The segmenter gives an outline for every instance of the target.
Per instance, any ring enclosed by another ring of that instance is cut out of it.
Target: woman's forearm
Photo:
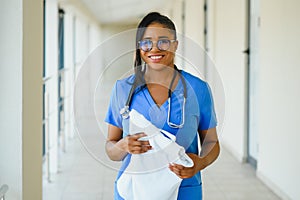
[[[214,162],[217,158],[219,156],[220,150],[219,142],[217,141],[213,141],[215,142],[209,142],[205,143],[202,145],[202,149],[200,153],[200,157],[201,161],[200,170],[204,169],[205,168]]]
[[[118,141],[107,141],[106,144],[106,151],[109,158],[114,161],[119,161],[123,160],[124,157],[128,154],[125,150],[124,145],[125,147],[124,140],[122,139]]]
[[[200,155],[199,157],[201,161],[200,162],[199,169],[201,170],[205,168],[215,161],[219,155],[220,151],[220,147],[217,135],[217,131],[216,128],[211,128],[211,129],[199,131],[201,144],[201,150]]]

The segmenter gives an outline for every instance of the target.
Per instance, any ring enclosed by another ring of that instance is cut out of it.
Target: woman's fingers
[[[181,177],[181,172],[182,168],[179,166],[175,164],[170,164],[169,167],[169,169],[173,172],[178,176]]]
[[[131,135],[130,136],[130,137],[136,140],[138,140],[140,138],[147,136],[145,133],[139,133]]]
[[[128,144],[128,152],[132,154],[138,154],[147,152],[151,147],[149,141],[139,140],[141,138],[146,136],[146,134],[144,133],[138,133],[133,135],[127,136]]]
[[[175,173],[178,177],[183,178],[189,178],[193,176],[194,175],[194,171],[192,166],[191,168],[189,167],[185,167],[181,165],[175,164],[170,164],[169,167],[170,170]]]
[[[138,154],[147,152],[149,149],[146,147],[140,147],[136,146],[136,147],[131,148],[130,153],[133,154]]]
[[[129,148],[129,153],[133,154],[137,154],[144,153],[151,149],[151,146],[148,146],[143,145],[139,146],[133,146]]]

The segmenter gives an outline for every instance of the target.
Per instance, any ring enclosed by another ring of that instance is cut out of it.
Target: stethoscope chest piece
[[[127,119],[129,116],[129,111],[130,113],[129,108],[129,106],[127,106],[123,107],[120,111],[120,115],[121,114],[123,119]]]

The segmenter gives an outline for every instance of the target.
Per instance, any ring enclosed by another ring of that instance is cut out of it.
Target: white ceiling
[[[168,10],[169,4],[173,1],[171,0],[115,0],[80,0],[92,13],[102,24],[120,23],[125,24],[129,24],[136,23],[141,20],[144,15],[151,11],[156,11],[164,13]]]

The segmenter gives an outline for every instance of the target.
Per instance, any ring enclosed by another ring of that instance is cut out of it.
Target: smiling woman
[[[149,25],[147,29],[144,34],[144,36],[140,42],[139,40],[139,47],[142,51],[141,52],[141,56],[142,58],[149,66],[154,67],[153,63],[157,63],[161,65],[170,66],[175,63],[174,62],[174,54],[177,48],[178,42],[174,36],[174,34],[170,31],[163,25],[159,23],[154,23],[150,25]]]
[[[125,172],[130,173],[128,165],[132,162],[136,162],[137,156],[152,155],[157,158],[168,154],[166,149],[159,150],[154,154],[155,141],[148,139],[152,132],[132,132],[130,113],[136,111],[162,132],[168,132],[176,137],[176,143],[181,146],[194,164],[193,166],[186,166],[175,163],[171,156],[167,156],[167,162],[156,168],[147,171],[147,178],[138,183],[140,187],[144,180],[145,185],[162,186],[165,182],[158,180],[154,172],[164,167],[166,172],[180,179],[181,183],[173,189],[169,188],[165,191],[173,191],[167,199],[179,200],[194,199],[202,199],[202,184],[200,171],[212,163],[219,156],[219,145],[216,130],[217,121],[210,89],[207,83],[197,77],[177,68],[174,62],[176,52],[178,45],[175,26],[169,18],[153,11],[144,17],[138,27],[136,38],[135,62],[134,64],[135,74],[121,80],[117,81],[112,92],[110,103],[105,121],[108,123],[108,134],[106,146],[106,151],[111,160],[123,161],[116,181],[115,196],[116,200],[141,198],[136,196],[135,186],[128,187],[127,199],[119,193],[117,186],[121,177]],[[166,199],[166,194],[161,193],[161,197],[157,196],[161,192],[149,193],[145,192],[141,199]],[[142,161],[139,165],[147,169],[151,168],[150,164]],[[198,138],[200,138],[201,152],[198,152]],[[160,163],[159,159],[154,163]],[[138,179],[143,179],[141,175]]]

